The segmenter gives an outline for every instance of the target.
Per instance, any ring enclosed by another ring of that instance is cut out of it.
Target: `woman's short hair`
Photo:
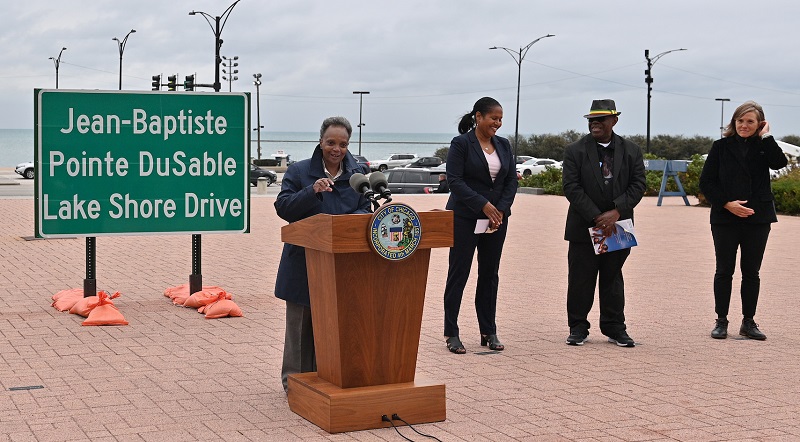
[[[736,132],[736,120],[740,118],[745,114],[749,112],[754,112],[758,123],[765,121],[765,115],[762,106],[752,100],[748,100],[736,108],[733,114],[730,122],[726,127],[723,133],[724,138],[734,135]]]
[[[352,127],[349,121],[345,117],[337,116],[326,118],[322,123],[320,130],[320,139],[322,139],[325,132],[329,127],[333,126],[337,126],[345,128],[348,134],[348,137],[352,136]]]
[[[474,104],[472,111],[461,117],[458,126],[458,130],[460,134],[466,133],[476,125],[476,113],[479,112],[483,115],[488,114],[494,107],[502,107],[498,101],[490,97],[483,97]]]

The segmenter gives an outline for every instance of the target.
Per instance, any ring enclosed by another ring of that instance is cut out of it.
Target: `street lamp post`
[[[359,103],[359,122],[358,126],[359,130],[358,151],[358,154],[361,155],[362,129],[365,124],[362,121],[363,99],[363,94],[369,94],[369,91],[353,91],[353,94],[357,94],[360,96]]]
[[[518,52],[508,48],[495,46],[488,49],[502,49],[506,51],[518,65],[518,82],[517,86],[516,109],[515,121],[514,154],[515,164],[517,160],[518,142],[519,111],[521,80],[521,64],[531,46],[543,38],[553,37],[556,35],[548,34],[534,40],[524,47],[520,47]]]
[[[720,130],[720,135],[721,139],[723,137],[724,127],[724,104],[726,101],[730,101],[730,99],[728,98],[717,98],[714,100],[719,101],[720,101],[721,105],[721,109]]]
[[[650,115],[651,95],[653,79],[651,73],[652,68],[654,65],[660,58],[669,53],[679,51],[684,51],[688,49],[681,48],[679,49],[675,49],[662,52],[652,58],[649,57],[649,50],[645,49],[645,56],[647,63],[647,70],[645,70],[645,81],[647,84],[647,119],[646,150],[649,154],[650,148]]]
[[[223,41],[221,38],[221,34],[223,29],[232,10],[241,0],[236,0],[219,16],[212,16],[209,14],[202,11],[194,11],[189,12],[189,15],[201,14],[206,20],[214,33],[215,39],[215,80],[213,86],[216,92],[219,92],[221,88],[220,77],[220,66],[221,62],[220,51]]]
[[[256,86],[257,92],[256,91],[257,105],[257,127],[254,129],[257,133],[257,157],[260,161],[261,157],[261,136],[260,131],[263,127],[260,123],[260,86],[262,83],[261,79],[262,75],[261,73],[253,74],[253,76],[256,80],[252,83]]]
[[[119,90],[122,90],[122,75],[123,57],[123,53],[128,39],[131,34],[136,32],[136,29],[131,29],[121,41],[117,37],[113,37],[112,40],[116,41],[118,46],[119,56]]]
[[[55,88],[58,89],[59,79],[58,72],[59,74],[59,67],[61,62],[61,58],[63,51],[67,49],[66,47],[62,47],[62,48],[57,57],[56,58],[52,57],[49,57],[50,60],[53,60],[55,68]]]
[[[219,92],[221,88],[220,77],[220,66],[221,62],[220,51],[222,43],[221,34],[223,29],[232,10],[242,0],[236,0],[219,16],[211,16],[210,14],[200,11],[191,11],[188,15],[193,15],[200,14],[205,18],[215,36],[215,80],[213,85],[215,92]],[[189,278],[190,293],[194,293],[202,289],[201,259],[201,234],[192,234],[192,273]]]
[[[223,79],[228,81],[229,85],[229,92],[232,92],[232,82],[238,80],[238,76],[233,75],[239,73],[238,69],[234,69],[239,66],[235,61],[240,57],[234,56],[230,58],[223,56],[222,57],[228,64],[224,66],[228,69],[223,69],[223,73],[227,75],[222,77]]]

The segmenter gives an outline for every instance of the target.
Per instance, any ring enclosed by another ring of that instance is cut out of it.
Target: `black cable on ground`
[[[391,419],[386,415],[382,415],[382,421],[390,423],[397,433],[399,435],[402,437],[406,440],[411,442],[415,442],[411,439],[410,439],[401,433],[400,433],[398,428],[395,425]],[[397,415],[395,414],[394,413],[393,417]]]
[[[413,426],[401,418],[400,417],[400,416],[396,413],[392,415],[392,420],[399,420],[412,429],[413,431],[422,436],[433,439],[439,442],[443,442],[441,440],[434,436],[423,433],[414,428]]]

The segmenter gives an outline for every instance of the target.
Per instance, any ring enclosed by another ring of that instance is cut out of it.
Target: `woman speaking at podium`
[[[320,139],[312,154],[311,158],[294,163],[288,167],[282,181],[281,189],[274,203],[278,216],[291,223],[320,213],[335,214],[369,213],[370,201],[350,187],[349,180],[353,173],[369,173],[359,166],[348,150],[352,127],[348,120],[343,117],[329,117],[323,121],[320,131]],[[316,371],[316,364],[305,252],[303,247],[288,244],[284,244],[275,285],[275,296],[286,301],[286,324],[282,372],[283,390],[288,391],[288,374]]]
[[[507,222],[518,185],[514,157],[508,140],[495,134],[502,125],[503,109],[495,99],[485,96],[475,103],[472,110],[461,118],[458,128],[460,135],[454,138],[449,149],[446,165],[447,178],[451,193],[446,208],[454,211],[454,244],[449,253],[449,266],[444,296],[444,332],[447,348],[453,353],[464,354],[466,350],[459,337],[458,317],[462,299],[476,249],[478,253],[478,273],[475,303],[482,345],[498,351],[504,350],[504,346],[497,337],[495,317],[497,300],[499,263],[507,230]]]

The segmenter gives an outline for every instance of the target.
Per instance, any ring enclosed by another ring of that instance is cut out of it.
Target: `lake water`
[[[431,156],[439,148],[448,146],[454,134],[406,133],[362,133],[361,154],[369,160],[377,160],[382,159],[393,153],[415,153],[421,156]],[[273,154],[282,151],[293,160],[309,158],[318,141],[319,134],[314,132],[261,132],[261,158],[273,158]],[[34,144],[33,129],[0,129],[0,167],[12,167],[23,162],[34,160]],[[359,154],[358,131],[351,136],[350,153]],[[251,144],[251,157],[257,158],[257,141],[254,135]]]

